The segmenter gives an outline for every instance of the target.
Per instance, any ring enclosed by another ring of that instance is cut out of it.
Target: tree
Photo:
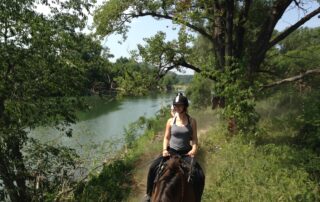
[[[171,91],[173,89],[173,85],[178,83],[178,81],[177,74],[171,72],[167,74],[166,74],[161,80],[159,84],[161,89],[163,89],[165,91]]]
[[[156,90],[158,85],[154,82],[156,77],[156,73],[154,68],[144,63],[138,63],[134,60],[123,58],[119,58],[113,66],[113,71],[116,71],[114,78],[114,82],[116,83],[117,89],[119,91],[118,95],[145,95],[151,90]]]
[[[216,59],[216,64],[211,68],[220,69],[224,69],[230,66],[233,58],[246,61],[248,76],[253,79],[254,73],[258,72],[268,50],[273,47],[310,19],[320,13],[320,7],[316,9],[282,32],[273,37],[275,26],[291,3],[294,3],[302,9],[303,1],[286,0],[266,1],[254,1],[249,0],[241,1],[227,0],[215,1],[192,1],[188,0],[180,1],[137,1],[133,0],[124,2],[117,0],[110,0],[103,5],[96,13],[95,18],[95,22],[97,29],[97,34],[104,36],[112,32],[116,32],[121,34],[125,34],[129,27],[126,23],[137,17],[151,16],[157,19],[168,19],[185,26],[208,39],[213,46],[212,52]],[[187,58],[181,55],[176,58],[168,58],[167,61],[178,63],[173,67],[184,66],[200,72],[202,68],[194,66],[188,66]]]
[[[110,55],[108,49],[103,47],[99,41],[93,40],[93,36],[85,36],[83,42],[79,46],[79,51],[83,52],[83,57],[82,59],[86,61],[86,68],[85,66],[86,72],[86,92],[83,93],[87,95],[89,91],[92,93],[96,93],[101,94],[109,92],[111,89],[114,75],[112,73],[112,64],[109,60]]]
[[[259,92],[259,86],[267,85],[263,81],[273,81],[280,78],[274,77],[270,80],[260,80],[267,72],[264,63],[267,53],[273,50],[284,39],[313,17],[320,13],[320,7],[310,12],[295,23],[281,32],[276,32],[275,27],[277,23],[281,18],[286,10],[291,5],[305,11],[305,1],[283,0],[266,1],[262,0],[217,0],[213,1],[193,0],[165,0],[141,1],[133,0],[127,1],[109,0],[96,11],[94,22],[96,26],[96,33],[103,37],[114,32],[125,35],[132,19],[145,16],[150,16],[156,19],[164,19],[171,20],[175,23],[181,25],[179,40],[172,43],[163,41],[161,34],[152,38],[146,46],[149,54],[142,50],[141,55],[148,61],[158,65],[163,64],[158,68],[164,68],[164,73],[174,68],[184,67],[192,69],[215,81],[214,91],[220,95],[226,97],[227,109],[230,105],[229,116],[240,117],[247,114],[252,114],[252,118],[243,118],[253,124],[257,119],[255,113],[247,113],[247,110],[254,110],[254,100]],[[210,45],[207,54],[211,56],[208,61],[202,61],[198,59],[190,46],[192,37],[188,37],[188,32],[196,33],[206,40]],[[163,52],[155,51],[151,44],[156,44]],[[244,121],[242,125],[250,124]]]
[[[188,97],[192,102],[192,106],[198,108],[205,108],[209,106],[211,101],[211,96],[212,98],[211,91],[212,81],[208,79],[204,79],[199,76],[201,75],[195,75],[191,83],[188,87],[186,91],[186,94]]]
[[[53,1],[17,0],[15,1],[1,1],[0,6],[0,124],[0,178],[4,185],[4,189],[11,201],[31,201],[32,197],[30,190],[32,174],[26,164],[26,154],[22,154],[22,149],[31,141],[27,131],[37,126],[49,124],[54,125],[63,130],[65,126],[75,121],[75,110],[83,106],[79,97],[84,90],[84,74],[88,59],[84,59],[84,52],[79,49],[79,45],[86,40],[83,34],[79,31],[84,28],[86,19],[84,11],[89,9],[90,5],[88,1],[76,1],[72,0],[62,1]],[[51,12],[47,14],[40,13],[35,10],[38,5],[47,6]],[[70,136],[72,131],[65,131]]]

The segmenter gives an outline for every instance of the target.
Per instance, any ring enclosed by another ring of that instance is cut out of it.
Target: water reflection
[[[79,122],[71,126],[73,133],[73,138],[68,138],[59,131],[53,128],[47,127],[40,127],[33,131],[32,131],[31,135],[44,142],[50,142],[56,144],[61,144],[73,147],[77,149],[81,148],[88,143],[92,145],[102,143],[105,141],[116,140],[122,139],[124,128],[142,116],[148,118],[154,116],[161,108],[170,104],[170,95],[163,95],[161,96],[154,96],[130,98],[126,98],[122,100],[114,100],[102,99],[98,97],[91,97],[87,100],[90,106],[90,110],[78,113]]]

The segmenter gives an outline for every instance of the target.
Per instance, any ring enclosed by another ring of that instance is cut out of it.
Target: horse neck
[[[185,184],[184,182],[186,181],[182,173],[178,172],[171,176],[170,170],[168,169],[163,175],[163,179],[160,179],[158,183],[155,186],[155,196],[154,200],[151,201],[156,202],[184,202],[183,197],[184,199],[185,188]]]
[[[187,179],[181,167],[179,158],[175,158],[168,160],[167,164],[168,164],[165,168],[163,174],[159,179],[159,180],[155,185],[155,187],[154,192],[152,197],[152,201],[157,202],[163,201],[168,202],[184,202],[187,200],[184,200],[186,186],[187,184]]]

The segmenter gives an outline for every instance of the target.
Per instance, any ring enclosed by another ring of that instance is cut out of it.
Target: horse
[[[157,178],[152,191],[151,200],[153,202],[196,202],[196,198],[192,183],[190,179],[191,166],[187,166],[183,161],[179,155],[172,155],[169,160],[167,160],[164,167],[162,168],[161,173]]]

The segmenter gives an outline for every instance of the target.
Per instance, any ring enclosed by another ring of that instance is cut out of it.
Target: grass
[[[312,180],[308,168],[315,170],[320,164],[319,158],[307,149],[303,150],[286,145],[267,144],[258,146],[251,144],[244,143],[240,137],[235,137],[228,141],[224,141],[224,135],[212,129],[207,135],[203,149],[205,154],[206,187],[204,193],[203,201],[319,201],[319,187],[316,181]]]
[[[261,120],[259,126],[260,130],[258,136],[251,142],[244,141],[241,135],[228,138],[222,124],[219,123],[212,127],[203,140],[203,159],[206,159],[204,166],[206,175],[206,184],[203,199],[204,202],[219,201],[320,201],[320,188],[319,184],[320,166],[320,156],[313,150],[295,143],[296,132],[291,123],[294,112],[293,110],[284,105],[279,105],[276,99],[258,103],[258,110],[261,115]]]

